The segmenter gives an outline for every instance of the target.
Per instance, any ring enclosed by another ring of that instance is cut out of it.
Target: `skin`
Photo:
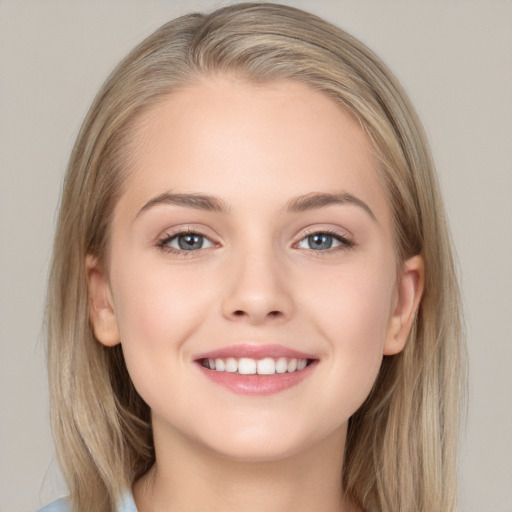
[[[90,255],[87,260],[93,328],[98,341],[109,347],[122,342],[127,366],[137,390],[151,408],[157,463],[133,488],[139,512],[205,510],[240,511],[309,511],[358,510],[344,496],[340,486],[347,422],[369,394],[384,356],[402,351],[421,296],[424,270],[419,255],[405,262],[397,276],[390,207],[378,175],[369,140],[357,122],[325,96],[302,84],[286,82],[255,85],[227,76],[210,78],[171,95],[143,119],[136,134],[134,166],[112,220],[110,258],[106,270]],[[314,355],[317,362],[311,374],[298,385],[277,394],[250,397],[234,393],[206,379],[194,360],[198,354],[242,342],[253,344],[278,344]],[[151,200],[167,193],[212,195],[226,207],[223,212]],[[348,194],[355,199],[297,211],[288,209],[290,201],[311,193]],[[178,251],[176,234],[188,229],[205,236],[202,250]],[[312,248],[308,235],[327,232],[334,246],[324,251]]]

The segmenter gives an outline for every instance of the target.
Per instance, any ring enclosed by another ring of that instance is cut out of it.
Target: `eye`
[[[214,243],[208,238],[200,233],[189,232],[179,233],[169,236],[167,236],[157,244],[163,249],[178,251],[185,251],[189,252],[209,248],[214,246]]]
[[[317,232],[309,235],[300,240],[297,246],[301,249],[306,249],[316,251],[327,251],[333,249],[351,248],[354,244],[351,240],[339,234],[332,234],[328,232]]]

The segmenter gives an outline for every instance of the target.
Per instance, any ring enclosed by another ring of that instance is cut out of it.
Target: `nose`
[[[229,270],[229,279],[225,281],[225,294],[222,301],[222,314],[231,321],[242,321],[254,325],[262,324],[268,322],[285,322],[293,315],[294,304],[291,292],[291,283],[284,264],[274,255],[270,253],[265,255],[257,253],[238,255]]]

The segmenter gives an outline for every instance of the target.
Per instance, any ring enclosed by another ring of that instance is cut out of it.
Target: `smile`
[[[211,382],[237,394],[257,396],[264,396],[282,392],[299,384],[309,377],[318,365],[319,360],[313,355],[278,345],[243,344],[226,347],[210,352],[197,355],[194,360],[203,375]]]
[[[268,357],[261,359],[255,359],[246,357],[240,358],[228,357],[230,358],[202,359],[200,362],[203,367],[212,370],[220,372],[237,373],[241,375],[271,375],[297,372],[305,369],[308,364],[308,359],[286,358],[287,357],[274,358]]]

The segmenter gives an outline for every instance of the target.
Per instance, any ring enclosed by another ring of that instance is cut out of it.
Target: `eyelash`
[[[330,254],[351,249],[355,246],[355,242],[346,236],[332,229],[317,229],[305,233],[299,241],[294,243],[293,247],[297,247],[300,243],[315,235],[325,235],[339,242],[339,246],[322,250],[309,249],[305,249],[316,255]],[[170,233],[168,231],[157,241],[156,246],[163,251],[184,256],[193,256],[201,250],[209,249],[211,247],[188,250],[178,249],[170,246],[169,243],[173,240],[181,236],[190,235],[197,235],[210,242],[214,248],[217,244],[206,235],[197,230],[190,229],[186,229]]]
[[[299,241],[293,245],[296,246],[303,241],[314,235],[326,235],[332,238],[337,241],[340,245],[336,247],[323,250],[319,250],[309,249],[309,251],[315,255],[326,255],[348,250],[353,249],[356,245],[354,241],[345,235],[340,234],[339,232],[333,229],[325,228],[327,229],[314,229],[309,232],[306,232]]]
[[[201,236],[204,240],[208,240],[213,246],[218,245],[214,242],[205,234],[197,230],[191,229],[185,229],[170,233],[168,231],[157,241],[156,246],[163,251],[187,257],[194,256],[197,251],[202,250],[210,248],[202,248],[195,250],[188,250],[178,249],[170,246],[169,244],[172,240],[176,239],[181,236],[192,235]]]

